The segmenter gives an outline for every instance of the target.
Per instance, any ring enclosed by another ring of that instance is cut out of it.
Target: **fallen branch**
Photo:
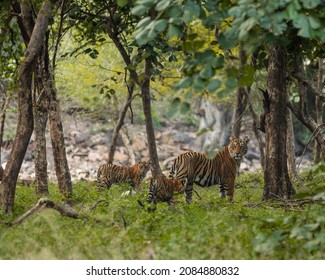
[[[51,208],[58,211],[62,216],[70,217],[71,218],[78,219],[79,215],[73,211],[72,211],[53,202],[53,201],[46,198],[40,198],[36,205],[34,206],[29,210],[25,213],[19,217],[13,222],[12,223],[8,223],[8,225],[14,225],[22,223],[24,220],[36,212],[40,210],[44,210],[46,208]]]

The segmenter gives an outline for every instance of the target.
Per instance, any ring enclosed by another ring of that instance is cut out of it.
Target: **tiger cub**
[[[144,161],[140,161],[130,167],[126,167],[120,166],[113,164],[105,164],[100,166],[97,173],[97,183],[100,190],[105,188],[109,189],[112,184],[120,183],[124,182],[125,183],[129,183],[132,188],[140,189],[140,185],[146,174],[150,168],[150,162]]]
[[[187,184],[187,180],[186,178],[181,180],[175,179],[170,179],[165,176],[166,175],[161,174],[153,177],[150,180],[149,193],[147,201],[149,203],[154,202],[155,204],[158,202],[167,202],[168,204],[172,204],[173,200],[173,196],[175,192],[180,193],[178,194],[184,193]]]

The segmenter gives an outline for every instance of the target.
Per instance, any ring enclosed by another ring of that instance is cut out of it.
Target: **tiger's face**
[[[187,185],[187,180],[188,182],[187,178],[183,178],[181,179],[168,179],[172,182],[173,182],[175,190],[176,191],[180,194],[183,194],[185,192]]]
[[[138,164],[138,174],[142,175],[144,177],[149,170],[150,168],[150,161],[146,162],[148,161],[140,161],[136,164]]]
[[[246,135],[245,137],[236,139],[234,137],[230,137],[230,142],[228,146],[228,151],[229,149],[230,156],[236,160],[240,160],[247,152],[248,149],[247,144],[249,141],[249,139]]]

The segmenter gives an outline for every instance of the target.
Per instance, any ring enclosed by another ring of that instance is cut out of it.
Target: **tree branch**
[[[46,198],[40,198],[36,205],[34,206],[29,210],[25,213],[19,217],[13,222],[10,224],[9,222],[9,225],[13,225],[20,224],[31,215],[40,210],[44,210],[46,208],[51,208],[57,211],[63,216],[69,217],[71,218],[78,219],[79,215],[73,211],[72,211],[53,202],[53,201]]]
[[[291,74],[296,80],[300,82],[308,89],[314,94],[320,98],[320,100],[325,101],[325,94],[324,94],[310,81],[305,78],[303,73],[296,67],[291,71]]]

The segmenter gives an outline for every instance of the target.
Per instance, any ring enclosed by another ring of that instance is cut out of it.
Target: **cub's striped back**
[[[247,136],[241,139],[230,138],[230,142],[228,146],[225,146],[223,150],[216,153],[215,157],[211,159],[203,154],[195,152],[187,152],[178,156],[171,167],[169,177],[177,179],[187,179],[186,200],[190,204],[192,201],[193,183],[203,187],[211,186],[216,184],[220,185],[220,191],[221,197],[228,197],[229,201],[233,201],[235,176],[238,174],[240,163],[242,158],[247,152],[247,144],[249,140]]]
[[[100,166],[97,173],[97,180],[98,188],[101,189],[105,188],[110,188],[112,184],[120,183],[124,182],[130,184],[132,188],[139,188],[142,181],[150,168],[150,162],[144,161],[139,161],[134,165],[130,167],[125,167],[113,164],[105,164]]]
[[[158,202],[166,202],[171,205],[174,193],[184,193],[186,187],[187,179],[177,180],[179,179],[171,179],[166,177],[165,175],[161,174],[150,179],[149,193],[147,201],[149,203],[154,202],[155,204]]]

